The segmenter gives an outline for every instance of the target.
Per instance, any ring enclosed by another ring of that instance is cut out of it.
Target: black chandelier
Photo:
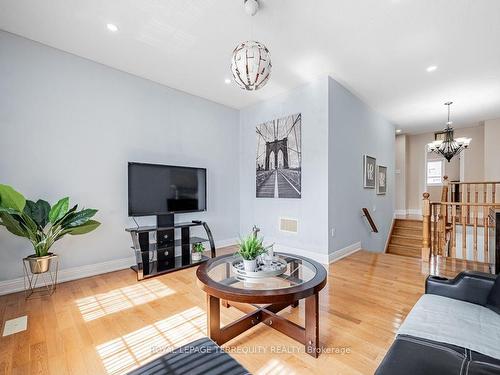
[[[448,120],[446,124],[446,127],[443,131],[443,139],[433,141],[427,145],[429,152],[433,152],[442,156],[449,162],[450,162],[453,157],[458,154],[462,151],[468,148],[472,138],[467,138],[463,137],[454,139],[453,129],[451,126],[452,122],[450,120],[450,107],[454,102],[446,102],[445,104],[448,108]]]

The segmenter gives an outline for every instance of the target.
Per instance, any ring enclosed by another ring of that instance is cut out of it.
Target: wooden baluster
[[[484,247],[483,251],[484,257],[484,262],[486,263],[490,263],[489,250],[489,207],[484,205],[483,210],[483,221],[484,225],[483,227]]]
[[[461,193],[461,202],[464,203],[466,202],[466,186],[465,184],[461,184],[460,186],[462,190]],[[460,220],[461,224],[464,216],[463,213],[463,212],[465,209],[464,205],[461,205],[459,206],[460,210]]]
[[[468,260],[467,259],[466,244],[467,224],[467,211],[466,207],[463,203],[462,206],[461,211],[462,215],[461,219],[462,227],[462,259]]]
[[[432,205],[433,213],[433,223],[434,233],[433,237],[434,237],[432,249],[433,249],[433,255],[438,255],[439,253],[439,232],[438,228],[439,218],[439,214],[438,209],[439,205],[435,204],[436,205]]]
[[[483,184],[483,204],[486,204],[487,202],[487,196],[488,184]]]
[[[467,189],[467,203],[470,203],[470,185],[468,184],[466,185]],[[470,224],[470,207],[468,206],[466,207],[467,211],[467,223]]]
[[[423,238],[422,245],[421,258],[423,262],[429,262],[430,258],[431,250],[431,207],[429,197],[429,193],[425,192],[423,195],[423,204],[422,208],[423,224]]]
[[[473,257],[475,262],[479,261],[478,260],[477,240],[478,217],[478,206],[476,205],[472,207],[473,213]]]
[[[456,258],[456,218],[457,212],[456,205],[453,204],[451,213],[452,217],[452,223],[451,242],[451,256],[452,258]]]
[[[496,189],[497,185],[496,183],[492,183],[492,203],[495,204],[496,202]]]

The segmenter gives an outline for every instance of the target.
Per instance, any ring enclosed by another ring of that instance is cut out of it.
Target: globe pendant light
[[[462,151],[468,148],[472,138],[453,138],[453,129],[451,126],[452,122],[450,120],[450,107],[454,102],[448,102],[444,104],[448,107],[448,118],[447,125],[443,132],[445,138],[441,140],[436,140],[428,144],[427,148],[429,152],[433,152],[442,156],[449,162],[450,162],[453,157],[458,154]]]
[[[237,45],[233,52],[231,62],[231,69],[233,77],[238,86],[245,90],[252,91],[257,90],[265,86],[269,79],[272,65],[269,51],[265,45],[256,41],[246,41]],[[258,2],[255,0],[245,0],[244,4],[245,10],[248,14],[252,16],[256,14],[258,9]]]

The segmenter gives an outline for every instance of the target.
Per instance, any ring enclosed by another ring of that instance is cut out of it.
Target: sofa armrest
[[[429,276],[426,281],[425,293],[438,295],[481,305],[486,305],[488,295],[495,282],[497,276],[495,275],[480,272],[464,271],[459,274],[453,279],[449,279],[436,276]]]

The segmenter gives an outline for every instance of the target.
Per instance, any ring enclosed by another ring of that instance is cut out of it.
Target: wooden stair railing
[[[446,199],[441,198],[441,201],[453,202],[472,203],[494,204],[499,203],[498,196],[500,193],[500,181],[470,182],[458,182],[454,181],[449,183],[449,190]],[[466,211],[467,223],[472,225],[472,213],[470,207],[465,207]]]
[[[474,202],[466,201],[457,202],[450,199],[454,196],[453,187],[450,192],[448,178],[444,177],[442,193],[440,202],[431,202],[429,193],[423,193],[423,205],[422,209],[423,221],[422,261],[429,261],[431,256],[442,256],[457,259],[471,260],[475,262],[490,263],[490,252],[488,247],[489,211],[493,208],[500,208],[500,203],[496,202],[496,189],[500,182],[470,183],[459,183],[463,186],[462,197],[466,200],[470,200],[470,192],[473,191]],[[480,194],[476,188],[471,186],[479,185],[487,187],[482,195],[483,201],[479,198]],[[459,249],[457,247],[457,233],[461,232]],[[478,241],[480,229],[483,236],[482,244]]]
[[[378,233],[378,229],[373,220],[367,208],[362,208],[363,215],[367,220],[371,228],[374,233]]]

